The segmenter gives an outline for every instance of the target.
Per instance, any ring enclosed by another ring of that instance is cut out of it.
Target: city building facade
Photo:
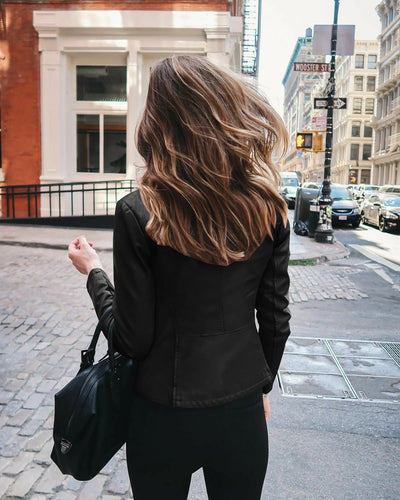
[[[325,56],[312,55],[312,29],[308,28],[304,37],[299,37],[294,49],[282,82],[284,86],[284,121],[289,134],[289,147],[287,155],[281,169],[287,171],[291,171],[304,172],[303,152],[296,150],[296,133],[310,129],[311,125],[312,107],[311,94],[315,86],[326,80],[328,73],[294,71],[294,62],[313,63],[325,63]]]
[[[400,184],[400,0],[384,0],[376,7],[381,23],[381,32],[378,38],[380,47],[378,67],[377,104],[376,115],[373,122],[374,132],[374,146],[372,160],[372,182],[379,185],[390,184]]]
[[[371,184],[371,162],[373,134],[371,121],[375,112],[375,95],[377,76],[377,60],[379,43],[375,40],[368,41],[355,41],[354,56],[338,56],[336,64],[336,96],[347,98],[347,108],[334,110],[333,131],[333,144],[331,170],[331,181],[343,184]]]
[[[241,71],[243,18],[236,13],[244,11],[244,1],[201,0],[147,1],[129,0],[125,1],[113,0],[105,2],[85,0],[80,1],[6,0],[2,2],[0,21],[1,146],[0,186],[12,185],[110,181],[129,179],[137,180],[143,171],[143,163],[135,148],[135,128],[144,105],[150,70],[155,61],[173,54],[194,54],[204,56],[219,65]]]

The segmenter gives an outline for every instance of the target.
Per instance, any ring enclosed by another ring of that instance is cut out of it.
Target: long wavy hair
[[[160,245],[168,246],[185,255],[208,263],[225,266],[249,258],[268,235],[272,238],[272,229],[276,224],[278,211],[287,222],[287,206],[278,192],[279,171],[270,158],[272,151],[280,144],[287,149],[287,133],[282,120],[253,84],[228,71],[222,70],[204,57],[183,55],[169,57],[157,63],[151,71],[146,107],[136,133],[137,147],[147,166],[139,185],[142,200],[150,215],[146,228],[147,234]]]

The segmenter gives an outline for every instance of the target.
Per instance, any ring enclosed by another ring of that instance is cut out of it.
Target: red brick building
[[[134,130],[144,102],[150,68],[155,61],[171,54],[182,53],[201,54],[220,64],[239,69],[242,23],[238,10],[243,2],[215,0],[169,0],[81,1],[5,0],[0,3],[0,59],[1,149],[0,186],[85,182],[137,180],[142,168],[141,161],[134,147]],[[27,213],[27,197],[18,197],[16,215]],[[2,216],[7,216],[3,189]],[[42,197],[42,215],[49,209]]]

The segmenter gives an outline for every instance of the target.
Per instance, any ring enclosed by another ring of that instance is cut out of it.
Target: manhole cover
[[[385,403],[400,403],[400,344],[393,342],[388,342],[300,337],[290,337],[287,343],[278,374],[278,379],[283,395],[294,397],[357,400]]]

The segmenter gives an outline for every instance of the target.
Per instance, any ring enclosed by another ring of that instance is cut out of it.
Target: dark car
[[[363,205],[362,218],[363,223],[369,223],[378,227],[381,231],[394,230],[400,230],[400,195],[388,193],[377,193],[368,198]]]
[[[359,226],[361,219],[360,210],[357,202],[347,187],[343,185],[335,184],[331,184],[332,212],[331,216],[332,218],[332,225],[347,224],[351,224],[355,228]]]
[[[281,194],[285,200],[287,204],[289,209],[291,209],[295,207],[295,203],[297,194],[298,187],[294,186],[286,186],[281,190]]]

